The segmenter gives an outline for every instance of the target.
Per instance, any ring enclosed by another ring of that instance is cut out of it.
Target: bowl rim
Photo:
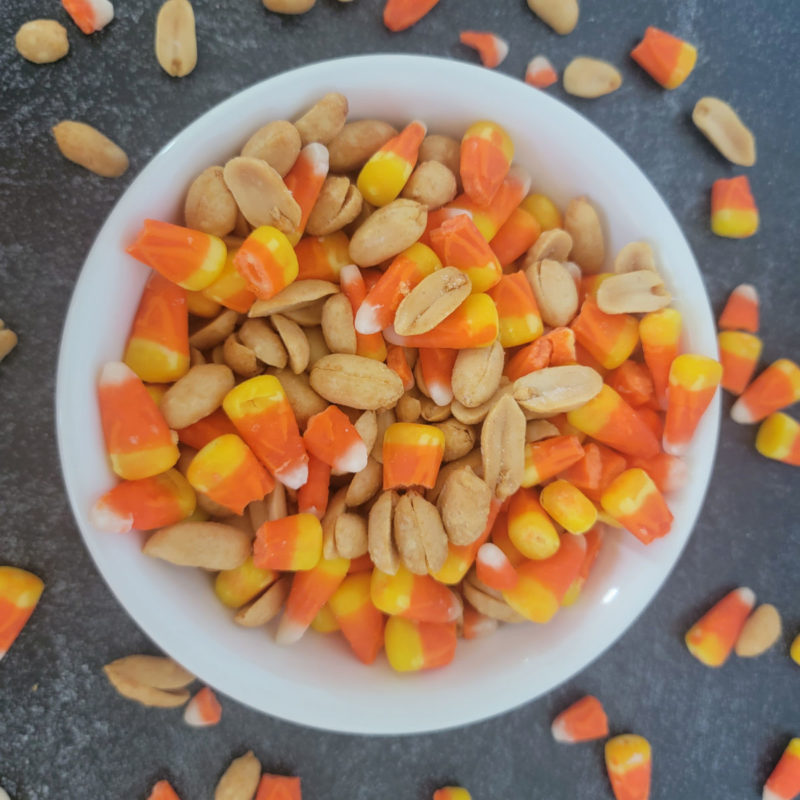
[[[574,668],[526,693],[503,694],[501,701],[493,704],[485,702],[476,711],[453,708],[438,712],[434,723],[422,718],[405,720],[390,727],[376,723],[372,716],[356,713],[343,719],[335,719],[325,711],[320,718],[312,701],[305,706],[292,706],[276,692],[266,705],[231,689],[223,671],[210,668],[202,659],[201,650],[168,636],[163,628],[155,630],[138,608],[132,606],[106,573],[99,547],[81,522],[86,512],[79,506],[73,473],[67,470],[67,383],[66,368],[70,347],[67,335],[78,309],[77,303],[91,279],[86,267],[99,253],[104,232],[123,212],[123,200],[145,184],[181,141],[216,117],[260,96],[271,85],[313,77],[323,86],[329,82],[328,70],[380,68],[399,71],[429,69],[452,74],[453,79],[475,81],[478,87],[501,90],[511,85],[526,86],[513,77],[452,59],[421,55],[397,54],[377,54],[344,57],[315,62],[274,75],[237,92],[202,113],[158,150],[119,197],[100,228],[85,258],[73,290],[61,334],[56,377],[55,408],[57,441],[62,477],[76,525],[98,571],[116,599],[144,633],[162,649],[212,686],[223,686],[232,697],[264,713],[298,724],[334,732],[379,735],[403,735],[451,729],[497,716],[543,695],[577,675],[615,643],[651,603],[676,566],[696,524],[709,485],[719,437],[721,400],[718,392],[706,414],[705,424],[710,430],[712,441],[699,468],[702,487],[696,506],[690,515],[686,533],[672,561],[657,581],[649,585],[633,614],[626,610],[612,635]],[[547,109],[566,118],[570,124],[583,128],[605,148],[610,148],[637,176],[660,207],[679,244],[685,248],[689,261],[688,268],[696,270],[702,289],[701,301],[709,315],[702,324],[710,323],[713,332],[713,317],[707,290],[688,242],[670,209],[647,176],[613,139],[573,108],[543,92],[537,92],[537,100]]]

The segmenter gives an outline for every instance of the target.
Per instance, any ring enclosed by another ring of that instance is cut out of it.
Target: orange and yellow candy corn
[[[162,415],[142,382],[128,366],[120,362],[109,362],[102,369],[98,386],[98,399],[102,425],[106,446],[114,472],[122,478],[133,480],[149,477],[166,471],[176,463],[179,455],[178,448]]]
[[[300,241],[309,217],[327,176],[329,167],[329,154],[327,148],[318,142],[313,142],[304,146],[300,152],[293,166],[284,178],[285,187],[291,192],[301,209],[301,218],[299,226],[286,237],[294,247]]]
[[[238,249],[228,252],[223,269],[214,281],[201,292],[208,299],[240,313],[247,313],[256,298],[255,294],[250,290],[248,283],[235,267],[235,260]]]
[[[217,598],[227,607],[237,609],[249,602],[276,581],[279,576],[277,572],[271,569],[263,569],[256,567],[251,555],[245,562],[236,568],[220,571],[215,578],[214,589]]]
[[[539,501],[543,508],[555,521],[572,534],[583,534],[593,527],[597,519],[597,511],[593,503],[577,488],[565,480],[559,479],[548,484],[541,490]]]
[[[710,404],[722,378],[722,367],[720,363],[705,356],[684,354],[675,358],[670,369],[667,397],[668,403],[664,427],[663,446],[667,453],[680,456],[685,452],[701,418]]]
[[[635,458],[629,459],[628,466],[632,468],[640,468],[647,473],[661,492],[666,493],[678,491],[687,483],[689,474],[687,465],[683,460],[676,456],[662,452],[649,459]]]
[[[525,445],[525,469],[522,483],[523,487],[534,486],[547,480],[564,471],[584,457],[584,449],[577,436],[555,436],[534,442],[530,442]]]
[[[195,423],[177,431],[179,441],[197,450],[201,449],[211,441],[221,435],[236,433],[236,429],[225,413],[223,409],[219,408],[206,417],[202,418]]]
[[[339,278],[342,291],[347,297],[350,302],[353,314],[356,315],[367,295],[367,287],[361,270],[355,264],[348,264],[341,269]],[[386,344],[380,331],[372,333],[364,334],[356,330],[356,338],[357,344],[356,355],[372,358],[379,361],[385,361],[387,354]]]
[[[548,559],[556,553],[561,544],[561,539],[555,527],[539,501],[536,491],[532,489],[522,488],[512,496],[508,507],[506,531],[511,544],[521,555],[529,559],[538,560]],[[513,563],[520,561],[497,539],[503,530],[501,521],[497,519],[500,525],[496,525],[492,532],[493,542],[501,547]]]
[[[607,717],[601,702],[595,696],[587,695],[574,703],[559,714],[553,721],[551,728],[552,735],[557,742],[566,743],[574,743],[594,740],[607,737],[609,731]]]
[[[173,524],[190,516],[195,511],[196,499],[194,490],[181,473],[173,468],[163,473],[138,480],[124,480],[103,495],[93,506],[89,515],[90,523],[99,530],[112,533],[126,533],[133,529],[148,530]]]
[[[176,381],[189,370],[188,315],[186,290],[154,271],[148,280],[143,291],[125,350],[124,361],[143,381],[159,383]]]
[[[552,85],[558,81],[558,76],[549,59],[543,55],[538,55],[529,61],[526,69],[525,78],[526,83],[537,88],[543,89]]]
[[[339,274],[342,267],[351,262],[349,255],[349,241],[347,236],[342,230],[330,234],[318,237],[305,236],[294,248],[298,261],[298,280],[315,279],[325,280],[337,283]]]
[[[181,800],[181,799],[167,780],[161,780],[154,785],[147,800]]]
[[[289,240],[280,230],[271,226],[260,226],[251,232],[239,248],[233,260],[235,268],[245,280],[249,289],[260,299],[269,300],[297,278],[299,269],[297,257]]]
[[[502,269],[494,253],[471,217],[465,214],[460,214],[445,221],[430,233],[431,246],[443,264],[458,268],[470,278],[473,292],[484,292],[499,282],[502,275]]]
[[[219,314],[222,309],[220,303],[208,297],[204,291],[192,291],[186,292],[187,310],[193,315],[205,318],[213,318]]]
[[[645,738],[634,734],[624,734],[608,740],[605,746],[605,760],[608,776],[616,800],[648,800],[650,792],[652,761],[651,746]]]
[[[454,364],[458,353],[457,349],[441,348],[419,348],[418,355],[418,362],[421,372],[424,386],[435,403],[440,406],[446,406],[452,401],[453,397],[451,378]]]
[[[465,45],[477,51],[484,67],[491,68],[497,67],[507,56],[509,49],[508,42],[497,35],[490,32],[486,32],[467,30],[460,33],[460,42]]]
[[[506,348],[528,343],[532,341],[542,334],[543,324],[532,289],[524,273],[518,272],[511,274],[503,275],[498,283],[486,292],[494,300],[499,320],[499,339],[502,346]]]
[[[0,566],[0,660],[4,657],[32,614],[44,589],[43,581],[31,573],[21,569],[9,566]]]
[[[800,466],[800,424],[794,419],[783,413],[773,413],[760,425],[756,439],[756,449],[763,456],[791,465]]]
[[[795,362],[788,359],[778,359],[769,366],[750,384],[731,409],[731,418],[741,424],[751,424],[761,421],[774,412],[778,411],[800,400],[800,368]]]
[[[654,382],[648,369],[644,364],[630,360],[625,361],[618,367],[606,376],[605,380],[628,404],[635,408],[646,404],[651,406],[655,404]]]
[[[577,600],[596,560],[604,540],[604,524],[599,522],[583,536],[586,542],[586,550],[582,564],[577,577],[573,581],[562,599],[562,606],[569,606],[574,604]]]
[[[186,472],[186,477],[193,488],[236,514],[242,514],[246,506],[254,500],[260,500],[274,488],[275,482],[271,475],[263,467],[251,450],[239,436],[234,434],[228,434],[216,438],[200,450],[193,458]]]
[[[404,297],[420,282],[435,270],[441,268],[441,261],[431,248],[421,243],[417,242],[398,255],[367,294],[355,312],[354,322],[357,333],[367,334],[378,333],[392,323],[397,308]]]
[[[674,89],[681,85],[693,70],[697,57],[697,51],[694,46],[657,28],[649,25],[642,40],[631,52],[631,57],[657,82],[666,89]]]
[[[433,9],[440,0],[387,0],[383,14],[383,20],[386,27],[393,32],[403,31],[412,26]]]
[[[769,776],[763,788],[762,800],[793,800],[800,795],[800,738],[796,737],[791,739],[778,762]]]
[[[344,580],[351,562],[345,558],[326,559],[322,558],[311,570],[297,572],[292,581],[292,585],[276,635],[276,641],[280,644],[290,644],[299,640]]]
[[[437,668],[449,664],[454,657],[457,643],[456,626],[455,622],[449,623],[422,622],[398,616],[391,616],[386,623],[384,637],[387,658],[392,668],[399,672],[410,672]]]
[[[552,342],[544,337],[540,337],[532,343],[522,348],[511,357],[505,367],[504,374],[512,382],[525,375],[548,366],[553,351]]]
[[[322,552],[322,528],[319,520],[311,514],[297,514],[266,522],[257,530],[253,553],[253,563],[257,568],[291,571],[311,570],[319,563]]]
[[[311,623],[309,627],[315,631],[324,634],[333,633],[340,630],[340,627],[328,605],[326,604],[320,610]]]
[[[602,494],[601,503],[603,509],[645,544],[650,544],[653,540],[664,536],[669,532],[673,520],[673,516],[656,485],[651,478],[643,469],[634,468],[625,471],[616,478]]]
[[[185,708],[183,716],[184,722],[193,727],[209,727],[218,724],[222,715],[222,708],[212,689],[206,686],[197,692],[191,699]]]
[[[308,452],[340,472],[359,472],[366,466],[368,454],[365,444],[349,419],[337,406],[331,405],[324,411],[316,414],[309,419],[303,439]]]
[[[389,575],[375,568],[372,572],[370,588],[372,603],[382,612],[420,621],[442,623],[455,621],[461,613],[461,603],[453,592],[444,585],[428,575],[415,575],[401,565],[395,575]]]
[[[387,350],[386,365],[400,377],[405,391],[408,392],[415,386],[415,379],[413,373],[406,357],[405,351],[403,347],[396,345],[388,345]]]
[[[599,501],[602,492],[614,478],[626,469],[627,465],[625,457],[611,449],[593,442],[583,444],[583,457],[575,462],[560,473],[560,477],[568,481],[579,489],[590,499]]]
[[[273,376],[257,376],[241,383],[229,392],[223,400],[223,408],[241,436],[259,459],[282,484],[296,490],[308,480],[308,456],[300,436],[295,416],[280,382]]]
[[[479,549],[476,558],[476,574],[479,580],[491,588],[500,591],[513,588],[518,580],[515,568],[503,550],[493,543],[487,542]]]
[[[88,35],[100,30],[113,20],[114,14],[114,9],[110,0],[62,0],[62,5],[74,22],[84,34]]]
[[[533,215],[540,224],[542,231],[563,227],[563,219],[559,210],[551,198],[543,194],[538,193],[534,193],[525,198],[521,203],[521,207]]]
[[[398,134],[383,145],[367,162],[362,168],[357,179],[357,186],[364,199],[372,205],[382,207],[393,201],[399,195],[409,178],[417,162],[419,149],[427,131],[426,125],[420,121],[413,121]]]
[[[469,605],[465,605],[463,613],[463,618],[461,628],[461,634],[463,638],[467,640],[481,638],[489,635],[495,632],[499,626],[498,621],[482,614]]]
[[[639,324],[637,319],[629,314],[607,314],[600,309],[594,299],[587,297],[582,306],[580,312],[571,324],[577,341],[607,370],[618,368],[632,353],[639,341]]]
[[[693,625],[685,635],[685,643],[691,654],[705,665],[711,667],[719,667],[727,660],[755,603],[755,595],[752,590],[746,587],[741,587],[726,595]]]
[[[446,786],[434,792],[432,800],[472,800],[471,794],[464,788],[455,786]]]
[[[514,153],[513,143],[507,132],[499,125],[490,121],[479,121],[469,127],[462,138],[460,161],[460,173],[465,192],[472,200],[480,205],[486,206],[490,204],[508,172],[510,168]],[[444,260],[449,265],[450,261]]]
[[[725,331],[733,331],[740,330],[755,334],[759,328],[759,298],[756,288],[750,284],[741,284],[732,291],[718,320],[718,327]]]
[[[759,213],[746,176],[740,176],[729,179],[719,179],[714,182],[711,193],[711,231],[719,236],[729,238],[746,238],[755,234],[759,227]]]
[[[203,232],[147,218],[135,241],[126,249],[130,255],[155,270],[171,281],[188,290],[202,290],[212,283],[219,275],[224,267],[227,250],[223,240]]]
[[[516,611],[527,619],[540,623],[547,623],[557,612],[566,593],[575,579],[579,576],[586,552],[586,541],[582,535],[563,535],[558,550],[551,557],[541,560],[525,560],[517,566],[518,581],[515,587],[503,592],[503,598]]]
[[[718,335],[718,341],[721,363],[723,371],[721,382],[722,387],[733,394],[740,395],[745,389],[749,383],[755,370],[762,351],[762,341],[755,335],[739,331],[723,330]]]
[[[362,663],[369,664],[373,663],[384,643],[384,616],[373,604],[370,591],[371,575],[368,571],[347,576],[330,598],[328,604],[352,650]]]
[[[484,347],[493,343],[497,338],[499,331],[499,320],[497,310],[493,300],[485,293],[471,294],[461,305],[440,323],[428,332],[414,335],[404,336],[397,334],[392,326],[384,332],[385,340],[391,344],[407,347],[425,347],[458,349]]]
[[[301,785],[301,779],[297,777],[267,774],[263,774],[260,780],[255,800],[302,800]]]
[[[646,314],[639,323],[639,332],[644,358],[652,377],[656,400],[659,408],[666,408],[666,394],[669,381],[669,372],[672,362],[678,354],[682,325],[682,316],[677,310],[669,308]]]
[[[532,246],[538,238],[541,232],[541,228],[536,218],[522,207],[516,207],[489,243],[503,269],[510,266]]]
[[[385,433],[382,447],[383,467],[383,489],[404,488],[415,486],[434,487],[444,452],[445,440],[443,432],[433,426],[415,423],[394,423],[388,427]]]
[[[320,519],[324,516],[328,504],[331,469],[330,465],[317,458],[313,454],[309,454],[308,478],[305,484],[298,489],[297,495],[298,511],[302,513],[310,513]]]
[[[627,455],[648,458],[657,454],[660,449],[658,441],[648,427],[631,407],[609,386],[604,384],[600,392],[583,406],[567,413],[567,419],[570,424],[598,441]]]

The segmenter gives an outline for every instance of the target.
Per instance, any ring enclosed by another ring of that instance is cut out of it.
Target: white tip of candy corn
[[[501,569],[507,561],[507,557],[499,547],[491,542],[487,542],[480,547],[477,558],[484,564],[493,569]]]
[[[319,175],[327,175],[329,168],[329,153],[327,148],[319,142],[314,142],[305,146],[302,151],[305,155],[305,157],[312,167],[313,171]]]
[[[785,800],[785,798],[780,795],[776,792],[769,788],[765,786],[763,790],[762,800]]]
[[[463,603],[459,595],[451,591],[451,606],[449,616],[449,621],[456,621],[463,613]]]
[[[361,304],[355,316],[354,323],[355,330],[362,335],[377,333],[381,330],[380,325],[376,317],[376,307],[365,300]]]
[[[668,454],[674,456],[683,456],[686,452],[688,448],[688,442],[673,442],[669,440],[664,435],[662,442],[663,450]]]
[[[559,715],[553,722],[551,726],[551,732],[554,740],[560,743],[573,743],[573,737],[567,732],[565,721]]]
[[[743,604],[752,608],[755,604],[756,596],[752,589],[746,587],[740,587],[734,591]]]
[[[349,473],[357,473],[364,469],[367,465],[368,457],[366,446],[363,441],[356,441],[341,455],[337,459],[333,467],[338,470]]]
[[[528,170],[518,164],[512,164],[507,175],[506,180],[512,180],[518,183],[522,188],[523,194],[527,194],[531,188],[532,179]]]
[[[428,383],[427,387],[432,399],[436,404],[438,406],[443,407],[448,405],[453,399],[454,395],[451,387],[435,382],[433,383]]]
[[[689,475],[688,465],[682,460],[671,461],[671,463],[664,481],[663,491],[668,492],[678,491],[686,485]]]
[[[739,424],[752,424],[756,421],[749,407],[740,398],[732,407],[730,413],[732,419]]]
[[[758,304],[759,298],[757,290],[752,284],[743,283],[735,288],[732,293],[747,300],[748,300]]]
[[[221,717],[221,708],[213,692],[209,687],[205,687],[198,692],[189,702],[185,708],[183,716],[184,722],[193,727],[204,727],[214,725],[218,723]]]
[[[102,367],[99,381],[100,385],[118,385],[124,383],[132,378],[137,378],[136,374],[124,362],[108,362]]]
[[[308,481],[308,461],[298,463],[294,462],[280,468],[275,471],[275,477],[285,486],[291,489],[298,489]]]
[[[133,529],[133,518],[132,514],[122,514],[110,508],[99,500],[91,509],[88,516],[91,525],[101,531],[111,533],[126,533]]]
[[[281,619],[275,635],[275,642],[281,645],[288,645],[293,644],[300,640],[308,627],[288,618],[285,613]]]

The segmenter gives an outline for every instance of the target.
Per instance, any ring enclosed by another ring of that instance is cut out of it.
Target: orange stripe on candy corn
[[[461,43],[477,51],[484,67],[491,68],[497,67],[508,55],[509,47],[508,42],[492,32],[470,31],[461,31],[459,39]]]
[[[719,236],[729,238],[746,238],[755,234],[759,227],[759,213],[746,176],[740,176],[729,179],[719,179],[712,184],[711,199],[711,231]]]
[[[731,418],[741,424],[750,424],[761,421],[772,413],[780,410],[800,400],[800,367],[794,362],[788,359],[778,359],[769,366],[750,384],[731,409]]]
[[[503,275],[497,284],[490,288],[487,292],[494,302],[497,309],[499,321],[499,339],[502,346],[506,348],[525,344],[534,340],[542,334],[543,324],[532,289],[524,273],[517,272],[507,275]]]
[[[319,279],[338,283],[341,268],[351,262],[349,255],[349,241],[347,236],[342,230],[334,233],[318,237],[305,236],[294,248],[298,261],[298,280]]]
[[[666,393],[669,381],[669,372],[672,362],[678,354],[682,323],[682,316],[677,310],[668,308],[645,315],[638,326],[644,358],[652,376],[656,400],[660,408],[666,408]]]
[[[756,288],[750,284],[741,284],[732,291],[718,320],[718,327],[723,330],[740,330],[755,334],[759,328],[759,298]]]
[[[420,622],[393,615],[386,623],[385,634],[386,655],[392,668],[399,672],[417,671],[437,668],[449,664],[455,655],[457,640],[455,623],[440,623]]]
[[[616,478],[602,494],[601,503],[603,509],[645,544],[650,544],[653,540],[664,536],[669,532],[673,520],[673,516],[654,482],[643,469],[634,468],[625,471]]]
[[[711,667],[721,666],[728,658],[755,603],[755,594],[749,588],[741,587],[727,594],[693,625],[685,635],[685,643],[691,654],[705,665]]]
[[[272,521],[267,521],[257,530],[253,550],[253,564],[260,569],[268,569],[292,571],[311,570],[319,563],[322,552],[322,531],[320,521],[311,514],[296,514]]]
[[[328,604],[352,650],[362,663],[369,664],[373,663],[384,643],[384,616],[373,604],[370,593],[371,575],[367,571],[347,576],[331,597]]]
[[[340,272],[340,283],[342,290],[350,302],[353,313],[355,317],[367,295],[367,287],[361,271],[356,265],[351,264],[343,267]],[[380,331],[366,334],[356,331],[357,355],[372,358],[379,361],[385,361],[387,354],[386,344]]]
[[[763,346],[761,340],[755,335],[739,331],[721,331],[718,335],[718,341],[720,356],[720,361],[723,371],[721,382],[722,387],[733,394],[740,395],[748,385],[755,371]]]
[[[502,276],[502,270],[496,256],[470,216],[461,214],[445,221],[430,233],[431,246],[443,264],[461,269],[470,279],[473,292],[483,292],[495,285]]]
[[[235,267],[234,263],[238,248],[228,252],[223,269],[214,281],[202,291],[203,295],[211,300],[240,313],[247,313],[256,298],[255,294],[248,288],[248,283]]]
[[[313,454],[309,454],[308,478],[305,484],[298,489],[297,495],[298,511],[302,513],[310,513],[320,519],[324,516],[328,504],[330,483],[331,467],[320,459],[316,458]]]
[[[783,413],[773,413],[760,425],[756,440],[756,448],[761,455],[791,465],[800,466],[800,423]]]
[[[6,654],[34,611],[44,589],[43,581],[31,573],[21,569],[9,566],[0,566],[0,660]]]
[[[530,60],[526,69],[525,78],[525,82],[532,86],[542,89],[549,87],[558,81],[558,76],[549,59],[542,55],[539,55]]]
[[[452,401],[453,397],[451,378],[458,350],[446,348],[424,348],[420,347],[418,353],[418,361],[425,387],[433,400],[438,406],[446,406]]]
[[[384,24],[391,32],[399,32],[412,26],[432,10],[439,0],[387,0],[383,15]]]
[[[329,153],[325,146],[317,142],[313,142],[303,147],[291,169],[284,178],[285,187],[291,192],[301,209],[301,218],[299,226],[286,237],[293,246],[300,241],[309,217],[319,195],[328,173],[329,165]]]
[[[476,575],[480,581],[496,591],[502,591],[513,588],[516,584],[518,579],[515,568],[503,550],[493,543],[485,542],[479,550],[476,559]]]
[[[534,216],[521,207],[516,207],[492,239],[490,243],[491,248],[503,268],[510,266],[533,245],[541,233],[541,227]]]
[[[434,486],[444,452],[445,440],[443,432],[433,426],[414,423],[394,423],[386,429],[382,446],[383,468],[383,490],[416,486],[423,486],[430,489]]]
[[[587,297],[583,304],[580,312],[571,324],[577,341],[605,368],[610,370],[619,367],[632,353],[639,341],[638,329],[639,325],[638,320],[630,314],[607,314],[601,311],[594,299]]]
[[[298,777],[293,777],[268,774],[263,774],[261,778],[255,800],[302,800],[301,787],[301,779]]]
[[[675,89],[683,83],[694,68],[697,57],[697,52],[694,46],[660,29],[651,26],[646,29],[644,38],[631,52],[631,57],[657,82],[667,89]]]
[[[651,747],[648,741],[640,736],[632,734],[623,734],[607,741],[605,747],[605,759],[608,776],[616,800],[648,800],[650,791],[652,763]]]
[[[222,408],[218,408],[211,414],[186,427],[176,431],[180,442],[197,450],[201,449],[211,441],[219,436],[236,433],[236,428],[227,416]]]
[[[309,420],[303,437],[303,441],[308,452],[338,471],[345,472],[359,472],[366,467],[368,456],[366,445],[348,417],[336,405],[331,405],[324,411],[313,415]]]
[[[401,564],[395,575],[389,575],[376,568],[371,571],[370,596],[375,607],[386,614],[399,616],[420,621],[442,623],[452,622],[458,618],[462,609],[461,603],[452,590],[428,575],[415,575]]]
[[[249,289],[260,299],[269,300],[296,279],[299,271],[297,257],[289,240],[280,230],[271,226],[261,226],[252,231],[239,248],[233,260],[234,267],[245,280]]]
[[[147,800],[181,800],[169,782],[165,780],[161,780],[154,785]]]
[[[499,124],[486,120],[475,123],[468,128],[462,139],[460,159],[460,173],[465,192],[475,203],[485,206],[492,202],[495,195],[509,171],[514,153],[513,143],[507,132]],[[445,263],[452,265],[445,259]]]
[[[568,468],[584,457],[584,449],[576,436],[556,436],[534,442],[530,442],[525,445],[525,470],[521,486],[527,487],[541,483],[555,476]]]
[[[552,735],[557,742],[566,743],[584,742],[606,737],[609,731],[607,717],[601,702],[595,696],[587,695],[574,703],[558,715],[553,721],[551,728]]]
[[[762,796],[763,800],[791,800],[800,794],[800,737],[791,739],[784,752],[765,783]]]

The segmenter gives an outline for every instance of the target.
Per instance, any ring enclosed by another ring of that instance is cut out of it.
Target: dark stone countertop
[[[560,70],[579,52],[620,64],[625,83],[615,95],[590,102],[569,98],[559,86],[548,91],[582,112],[623,146],[665,196],[697,256],[716,312],[731,288],[744,280],[757,284],[763,303],[764,362],[798,355],[797,176],[800,172],[800,86],[796,75],[800,37],[796,0],[686,0],[680,3],[652,0],[583,0],[582,19],[573,35],[557,38],[528,11],[524,1],[443,0],[414,30],[391,36],[381,25],[379,0],[320,1],[310,14],[286,19],[266,12],[257,0],[195,0],[200,60],[192,75],[177,82],[162,73],[153,56],[153,25],[159,2],[117,1],[117,19],[104,31],[87,39],[78,32],[54,0],[7,3],[0,24],[4,44],[0,60],[0,315],[20,336],[20,345],[0,366],[0,562],[30,568],[48,585],[39,609],[0,666],[0,783],[14,799],[144,798],[155,779],[168,776],[184,800],[209,797],[220,773],[233,756],[253,747],[266,769],[302,775],[304,800],[425,800],[444,782],[467,786],[476,800],[610,798],[599,743],[570,747],[554,744],[548,731],[552,716],[585,691],[601,696],[616,732],[632,730],[649,737],[654,749],[653,800],[754,799],[790,736],[800,734],[800,670],[786,654],[791,637],[800,631],[800,485],[792,468],[760,458],[753,448],[754,430],[724,420],[715,471],[700,520],[682,558],[654,602],[613,648],[562,687],[514,711],[470,727],[432,735],[375,739],[317,732],[264,716],[223,697],[223,722],[209,731],[188,730],[179,715],[144,709],[115,695],[100,666],[126,653],[154,651],[152,645],[115,602],[87,555],[67,506],[54,439],[53,400],[57,347],[71,290],[97,229],[129,182],[165,142],[205,110],[245,86],[311,60],[370,52],[403,51],[476,61],[473,53],[458,43],[459,29],[490,29],[509,39],[512,51],[499,70],[519,78],[532,55],[546,52]],[[709,188],[714,179],[737,174],[693,128],[689,116],[694,103],[703,94],[721,96],[735,107],[757,136],[759,160],[748,173],[763,218],[755,238],[732,242],[712,236],[708,223]],[[720,670],[705,669],[687,654],[681,638],[688,625],[728,589],[744,583],[782,611],[786,630],[781,644],[755,662],[733,659]],[[60,158],[48,129],[62,118],[87,120],[121,144],[131,156],[131,170],[120,180],[103,180]],[[650,23],[676,33],[699,46],[699,63],[687,83],[675,92],[662,92],[626,55]],[[59,18],[67,24],[72,52],[53,66],[36,66],[21,60],[11,44],[18,25],[38,16]]]

